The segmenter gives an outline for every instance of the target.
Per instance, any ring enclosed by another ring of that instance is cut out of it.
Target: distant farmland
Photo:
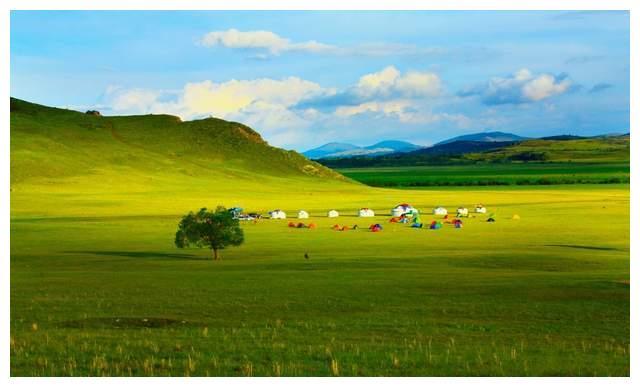
[[[441,186],[485,186],[508,185],[547,185],[570,184],[611,184],[628,183],[630,178],[630,168],[628,163],[593,164],[585,163],[514,163],[510,164],[483,164],[439,166],[395,167],[343,168],[338,171],[348,177],[368,185],[380,187],[418,187]]]

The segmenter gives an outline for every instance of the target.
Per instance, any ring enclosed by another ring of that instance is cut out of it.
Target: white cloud
[[[187,84],[184,89],[183,102],[190,116],[200,116],[204,114],[211,114],[222,117],[239,111],[257,102],[265,102],[271,105],[292,106],[301,100],[322,92],[323,88],[318,84],[295,77],[290,77],[282,80],[267,79],[247,80],[233,80],[222,83],[216,83],[208,81]]]
[[[187,83],[179,90],[157,90],[109,86],[101,105],[108,106],[113,114],[172,114],[188,120],[212,116],[244,123],[258,130],[268,141],[278,146],[292,146],[329,133],[336,128],[356,128],[369,120],[384,119],[386,123],[394,122],[415,127],[436,122],[464,127],[469,125],[470,119],[462,114],[432,113],[434,98],[442,94],[442,84],[437,74],[417,71],[401,72],[392,65],[379,71],[365,75],[344,91],[321,86],[317,83],[295,77],[279,79],[230,80],[225,82],[216,82],[209,80]],[[337,98],[336,103],[323,105],[322,98]],[[320,101],[317,105],[306,101]]]
[[[160,91],[141,89],[110,88],[106,94],[113,110],[122,113],[136,112],[145,113],[155,113],[162,109],[164,113],[176,114],[185,119],[189,119],[211,115],[223,118],[235,113],[239,112],[253,104],[265,103],[271,106],[280,106],[289,107],[297,103],[301,100],[322,92],[324,90],[319,84],[294,77],[290,77],[280,80],[266,78],[254,80],[232,80],[221,83],[216,83],[208,80],[194,83],[187,83],[181,91]]]
[[[373,42],[349,46],[337,46],[312,40],[301,42],[294,42],[290,39],[279,35],[271,31],[265,30],[241,31],[233,28],[228,30],[218,31],[212,31],[204,34],[197,43],[205,47],[224,47],[232,49],[257,50],[263,50],[267,53],[259,53],[250,57],[256,59],[265,59],[271,56],[276,56],[286,52],[302,52],[318,54],[326,54],[346,56],[368,56],[372,57],[389,56],[467,56],[487,55],[485,49],[469,48],[454,50],[437,47],[423,47],[412,44],[406,44],[383,42]]]
[[[572,85],[572,81],[565,76],[556,76],[544,73],[535,75],[529,69],[520,69],[511,76],[507,77],[494,77],[484,86],[477,87],[467,90],[462,91],[458,94],[462,96],[480,95],[484,103],[488,105],[513,104],[519,104],[543,100],[569,91]]]
[[[379,72],[363,75],[356,86],[356,93],[366,96],[371,96],[377,93],[387,93],[393,86],[400,75],[400,73],[394,66],[389,66]]]
[[[224,31],[213,31],[206,34],[201,38],[200,43],[205,47],[223,46],[228,48],[251,49],[263,49],[274,55],[278,55],[283,52],[290,51],[299,51],[316,53],[333,50],[335,47],[312,40],[307,42],[295,43],[272,32],[263,30],[253,31],[240,31],[236,29],[231,29]]]
[[[117,94],[111,105],[112,109],[119,111],[134,111],[147,112],[150,106],[154,104],[160,96],[160,92],[151,90],[137,89],[126,90],[119,88],[108,88],[106,94],[111,95]]]
[[[412,100],[390,100],[392,101],[374,102],[368,102],[353,106],[341,106],[336,109],[335,114],[339,117],[348,117],[365,114],[371,114],[376,118],[389,117],[397,119],[399,122],[407,124],[425,124],[442,121],[448,121],[453,123],[460,127],[467,127],[471,122],[469,118],[461,114],[436,113],[426,110],[424,105]]]
[[[226,116],[227,119],[241,122],[249,126],[257,128],[264,128],[268,131],[273,131],[274,129],[278,131],[296,129],[302,128],[308,126],[309,122],[303,115],[300,115],[288,109],[288,107],[280,104],[275,104],[263,101],[257,101],[238,111]]]
[[[435,73],[412,71],[403,74],[393,66],[389,66],[380,71],[362,76],[354,88],[354,93],[362,97],[367,98],[396,96],[411,97],[423,97],[436,96],[441,93],[441,80]]]
[[[441,81],[438,75],[433,73],[412,71],[399,78],[396,83],[396,89],[400,91],[407,96],[420,97],[437,96],[442,92]]]
[[[566,92],[572,83],[567,78],[557,82],[554,76],[547,74],[543,74],[525,83],[522,89],[523,95],[531,100],[536,101],[544,99],[554,95]]]

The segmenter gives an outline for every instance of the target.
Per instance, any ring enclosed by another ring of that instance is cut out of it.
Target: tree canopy
[[[234,218],[232,213],[222,206],[218,206],[214,212],[205,208],[201,208],[198,212],[191,212],[183,217],[179,224],[175,237],[175,245],[179,248],[184,248],[192,245],[199,247],[207,247],[211,249],[214,261],[219,259],[218,251],[228,246],[238,246],[244,242],[244,234],[238,220]]]

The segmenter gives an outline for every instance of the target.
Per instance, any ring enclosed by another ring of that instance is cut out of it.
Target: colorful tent
[[[432,221],[429,228],[432,229],[438,229],[442,228],[442,222],[438,221]]]
[[[374,224],[369,227],[369,229],[373,232],[377,232],[382,231],[382,226],[379,224]]]
[[[395,217],[401,216],[406,214],[407,215],[411,215],[418,212],[419,211],[407,203],[403,203],[398,205],[391,210],[391,215]]]
[[[238,218],[241,214],[243,210],[243,208],[239,207],[231,207],[233,208],[229,208],[228,210],[232,215],[234,218]]]

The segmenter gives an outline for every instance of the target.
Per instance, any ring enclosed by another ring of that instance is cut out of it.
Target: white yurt
[[[448,212],[447,209],[441,206],[440,206],[433,208],[433,214],[436,215],[447,215]]]
[[[358,212],[358,216],[361,217],[374,217],[375,215],[374,211],[372,209],[368,208],[361,208]]]
[[[309,214],[305,211],[304,210],[300,210],[298,213],[298,219],[307,219],[309,218]]]
[[[327,214],[328,217],[333,218],[337,217],[339,216],[339,212],[335,210],[330,210]]]
[[[467,208],[463,207],[459,207],[457,210],[457,216],[468,216],[469,212]]]
[[[417,209],[416,209],[410,205],[405,203],[398,205],[391,210],[391,215],[395,217],[398,217],[404,214],[409,215],[417,214],[418,213]]]
[[[270,211],[269,214],[271,219],[286,219],[286,214],[284,211],[277,209],[276,210]]]
[[[485,207],[481,204],[477,204],[475,207],[475,212],[478,213],[486,213],[487,211],[486,207]]]

